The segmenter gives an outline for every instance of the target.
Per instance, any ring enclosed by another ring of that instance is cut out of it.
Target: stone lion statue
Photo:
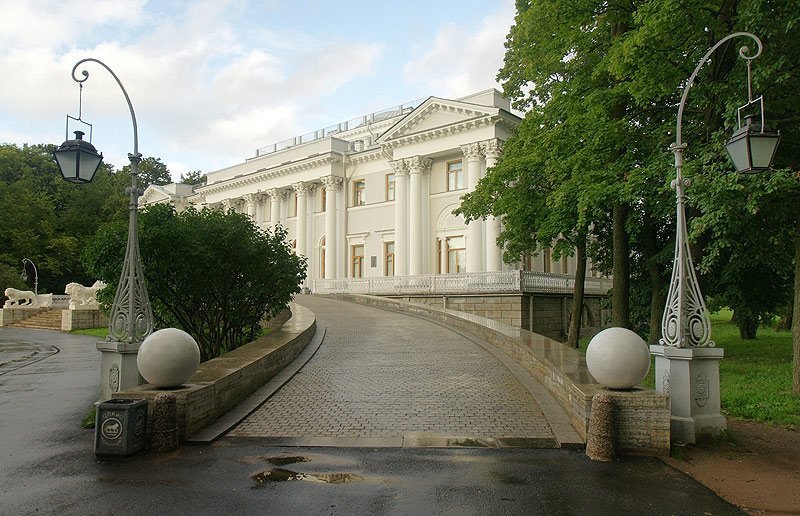
[[[70,308],[74,308],[79,306],[95,308],[99,305],[96,299],[96,293],[106,287],[106,283],[98,280],[91,287],[87,287],[77,283],[67,283],[64,293],[70,296]]]
[[[4,290],[4,294],[8,299],[5,304],[4,307],[21,306],[32,306],[36,304],[36,295],[31,291],[23,291],[10,287]]]

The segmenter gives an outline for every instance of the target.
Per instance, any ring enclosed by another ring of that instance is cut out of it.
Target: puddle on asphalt
[[[277,457],[266,457],[265,460],[269,462],[275,466],[282,466],[296,463],[309,462],[310,459],[300,456],[289,456],[281,457],[275,456]]]
[[[255,483],[254,488],[262,487],[272,482],[299,481],[333,484],[340,484],[360,482],[364,482],[365,478],[355,474],[347,473],[301,473],[281,468],[271,468],[273,469],[263,471],[251,476]]]

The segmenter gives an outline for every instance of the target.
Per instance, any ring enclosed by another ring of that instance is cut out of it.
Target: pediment
[[[173,196],[167,191],[159,185],[149,185],[142,195],[139,200],[139,204],[152,204],[160,202],[171,201]]]
[[[434,131],[441,131],[471,123],[499,114],[500,108],[485,106],[463,102],[431,97],[396,123],[378,138],[376,143],[387,143],[417,134],[422,134]]]

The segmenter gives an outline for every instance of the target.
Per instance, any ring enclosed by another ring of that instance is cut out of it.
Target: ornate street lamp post
[[[22,262],[23,266],[23,270],[20,276],[23,281],[27,281],[28,276],[26,272],[25,267],[26,262],[30,264],[33,268],[34,272],[34,294],[38,297],[38,273],[37,269],[35,265],[31,260],[27,258],[23,258]]]
[[[93,58],[85,58],[76,63],[72,70],[72,78],[82,87],[90,74],[85,70],[81,71],[82,79],[76,76],[77,69],[83,63],[94,62],[106,69],[116,81],[122,91],[130,112],[133,128],[133,153],[129,155],[131,175],[131,186],[125,190],[129,195],[129,222],[127,246],[123,267],[111,312],[108,339],[96,345],[103,354],[101,365],[101,401],[109,399],[114,392],[142,384],[136,362],[136,356],[141,343],[153,330],[153,316],[144,279],[139,248],[137,221],[138,199],[142,192],[137,183],[138,166],[142,158],[138,151],[138,131],[134,110],[127,92],[116,74],[105,63]],[[82,139],[83,133],[77,130],[75,140],[65,141],[54,153],[64,179],[74,182],[90,182],[103,157],[91,144]]]
[[[675,251],[672,275],[665,309],[662,320],[662,337],[658,345],[651,346],[651,352],[656,358],[656,390],[671,395],[671,438],[673,442],[694,443],[699,435],[715,435],[726,428],[726,420],[720,413],[719,374],[719,361],[723,356],[723,350],[716,347],[712,339],[710,322],[695,272],[688,241],[684,202],[684,188],[690,184],[682,175],[684,149],[688,146],[682,141],[682,116],[689,91],[698,73],[717,49],[727,41],[737,37],[750,37],[757,45],[757,51],[750,56],[747,46],[740,47],[739,56],[747,61],[748,77],[748,103],[739,109],[738,116],[740,126],[726,146],[738,172],[752,172],[769,168],[779,139],[778,135],[765,129],[763,98],[752,99],[750,63],[762,53],[762,43],[754,34],[738,32],[727,36],[711,47],[699,62],[684,88],[678,111],[676,141],[670,148],[675,156],[676,178],[671,184],[676,191],[677,207],[677,225]],[[745,126],[741,126],[741,111],[760,105],[761,124],[755,124],[749,115]]]

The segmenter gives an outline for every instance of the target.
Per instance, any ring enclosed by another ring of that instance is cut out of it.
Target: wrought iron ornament
[[[748,55],[750,49],[744,45],[739,51],[739,56],[747,61],[748,69],[748,96],[752,97],[750,82],[750,62],[761,54],[763,46],[758,37],[748,32],[737,32],[722,39],[707,51],[696,67],[684,89],[679,107],[676,131],[676,141],[670,148],[675,156],[676,177],[671,186],[676,190],[677,220],[676,241],[673,268],[667,300],[662,320],[662,332],[661,345],[677,347],[712,347],[716,345],[711,338],[711,325],[696,275],[689,246],[684,203],[684,189],[690,182],[682,177],[683,155],[686,145],[682,140],[682,118],[687,96],[700,70],[708,61],[713,52],[730,39],[743,36],[753,39],[758,47],[754,55]]]
[[[81,63],[94,62],[105,68],[117,82],[127,102],[132,120],[134,144],[133,153],[128,155],[131,166],[131,186],[125,190],[129,197],[129,225],[127,247],[121,275],[111,312],[108,340],[129,343],[140,342],[153,332],[154,321],[144,278],[139,247],[137,218],[138,212],[138,198],[142,193],[137,183],[138,167],[142,157],[138,150],[138,131],[134,109],[127,92],[116,74],[104,63],[94,58],[85,58],[76,63],[72,71],[72,79],[81,85],[90,77],[86,69],[81,72],[82,79],[75,74]]]

